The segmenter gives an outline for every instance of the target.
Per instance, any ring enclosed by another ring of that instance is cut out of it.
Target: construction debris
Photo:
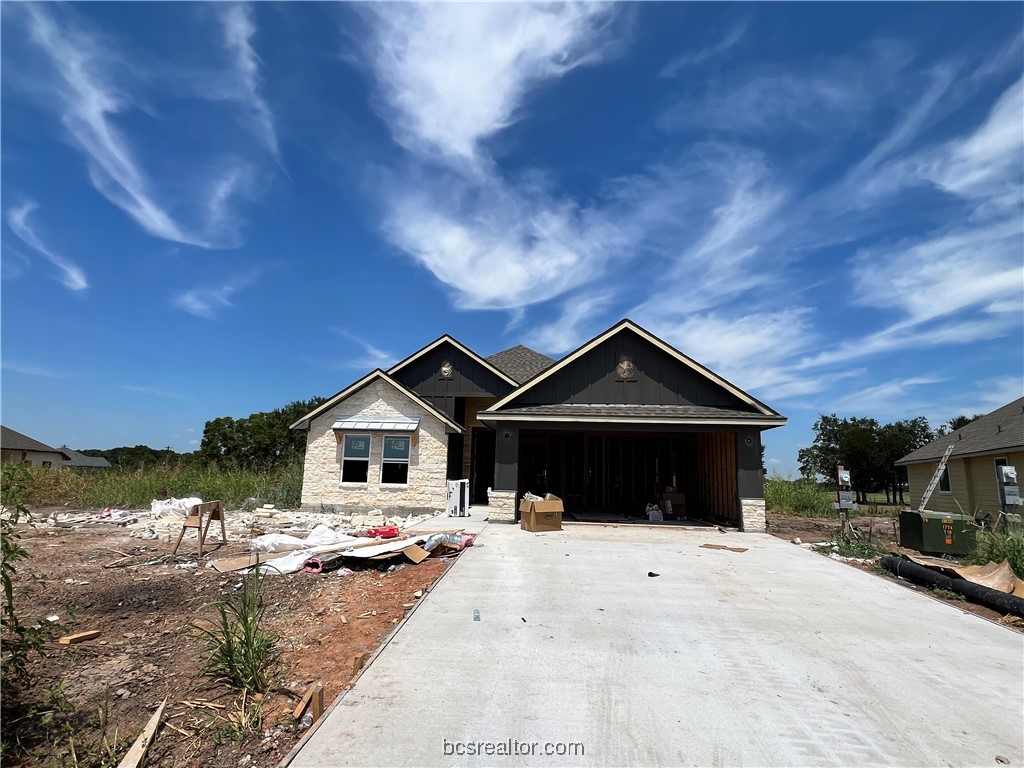
[[[167,700],[166,696],[162,702],[119,765],[119,768],[137,768],[141,763],[156,734]]]
[[[99,630],[91,630],[61,637],[58,641],[60,644],[67,645],[71,645],[97,638],[103,633]]]
[[[739,547],[732,547],[716,544],[704,543],[706,544],[699,545],[703,548],[718,550],[727,550],[733,552],[741,553],[747,551],[747,548]]]

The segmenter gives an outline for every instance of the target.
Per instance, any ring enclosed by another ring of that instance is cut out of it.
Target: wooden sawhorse
[[[180,534],[172,554],[176,554],[187,529],[192,528],[197,529],[199,553],[200,558],[203,554],[203,548],[210,525],[215,519],[220,521],[221,533],[221,543],[226,543],[226,535],[224,511],[224,505],[222,501],[211,501],[192,506],[184,523]]]

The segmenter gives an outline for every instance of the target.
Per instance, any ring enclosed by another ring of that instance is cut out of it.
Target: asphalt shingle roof
[[[63,449],[58,449],[54,448],[5,426],[0,425],[0,447],[6,450],[38,451],[43,452],[64,453]]]
[[[493,365],[520,384],[525,382],[554,364],[556,360],[523,345],[518,345],[509,349],[493,354],[485,359]]]
[[[624,418],[681,420],[694,419],[709,420],[718,419],[727,420],[748,419],[761,422],[767,418],[763,413],[753,411],[719,408],[706,406],[685,405],[563,404],[546,404],[499,410],[500,414],[574,418],[589,417],[615,417]]]
[[[970,423],[958,430],[935,440],[905,456],[896,463],[900,465],[939,460],[952,442],[955,446],[950,458],[962,456],[1024,449],[1024,398],[1020,398]]]
[[[89,456],[65,447],[59,449],[69,456],[70,460],[70,466],[75,467],[102,468],[107,468],[112,467],[106,458]]]

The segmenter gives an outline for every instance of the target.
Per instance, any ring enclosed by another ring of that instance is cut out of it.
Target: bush
[[[47,627],[26,623],[16,607],[13,578],[16,573],[16,562],[27,559],[28,553],[20,543],[17,527],[21,521],[32,518],[25,504],[26,488],[29,478],[28,469],[22,465],[3,464],[0,482],[4,512],[0,517],[0,580],[3,592],[3,605],[0,614],[0,631],[3,647],[2,675],[3,687],[7,689],[12,677],[20,678],[24,675],[29,655],[35,653],[42,655],[45,644],[53,632]]]
[[[806,479],[792,480],[775,472],[765,479],[765,502],[768,509],[779,513],[810,517],[828,517],[836,514],[831,504],[831,496],[821,490],[814,481]]]
[[[1001,562],[1008,559],[1011,568],[1019,578],[1024,578],[1024,527],[1020,524],[1012,524],[1007,527],[996,530],[987,527],[980,529],[977,533],[977,546],[970,559],[977,564],[984,564],[990,562]]]

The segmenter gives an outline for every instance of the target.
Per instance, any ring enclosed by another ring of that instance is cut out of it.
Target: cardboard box
[[[560,531],[562,527],[562,514],[564,510],[562,500],[548,493],[543,501],[529,501],[524,499],[520,504],[521,522],[521,529],[534,532]]]

